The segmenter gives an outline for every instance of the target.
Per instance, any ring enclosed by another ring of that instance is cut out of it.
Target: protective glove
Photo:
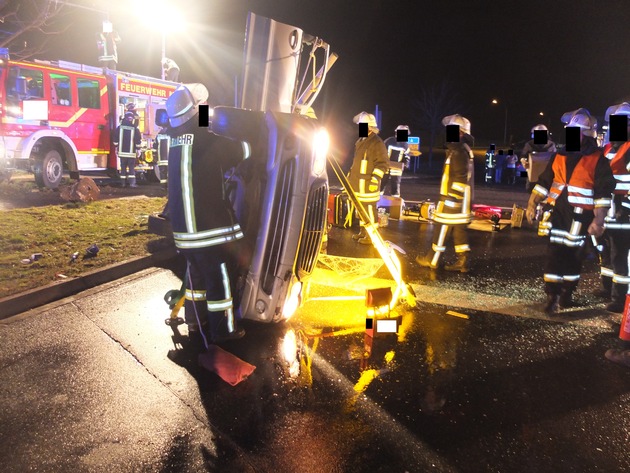
[[[370,193],[377,192],[380,190],[380,184],[379,179],[375,176],[373,175],[371,179],[369,184],[368,189]]]
[[[604,232],[604,220],[608,209],[604,207],[598,207],[594,209],[594,216],[593,220],[587,229],[587,233],[596,237],[600,237]]]
[[[528,204],[526,211],[526,217],[529,224],[533,224],[536,215],[536,211],[538,203],[542,200],[542,196],[532,192],[529,199]]]

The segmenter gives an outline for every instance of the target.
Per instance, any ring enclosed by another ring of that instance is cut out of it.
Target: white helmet
[[[442,121],[442,125],[446,126],[451,125],[459,125],[462,131],[467,134],[471,134],[471,124],[469,120],[462,116],[458,114],[448,116],[444,117]]]
[[[369,128],[374,128],[378,129],[378,127],[375,116],[371,114],[364,111],[354,116],[353,121],[353,122],[357,124],[362,123],[367,123]]]
[[[548,131],[548,128],[543,124],[538,124],[531,129],[531,137],[533,140],[534,136],[534,132],[538,130],[541,130]]]
[[[395,131],[401,130],[405,130],[410,131],[410,130],[409,126],[405,125],[400,125],[396,127]]]
[[[586,130],[592,130],[596,124],[595,118],[591,116],[590,112],[584,108],[579,108],[579,109],[566,113],[562,115],[561,120],[565,125],[565,127],[579,127]]]
[[[619,104],[608,107],[605,114],[605,121],[610,123],[610,115],[630,115],[630,105],[627,101]]]
[[[166,101],[166,108],[171,127],[178,127],[189,121],[197,114],[199,104],[207,101],[209,94],[207,89],[204,85],[197,83],[179,86]]]

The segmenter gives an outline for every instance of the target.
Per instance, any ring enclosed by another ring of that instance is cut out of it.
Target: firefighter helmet
[[[448,116],[444,117],[442,121],[442,125],[446,126],[451,125],[459,125],[461,130],[462,131],[467,134],[471,134],[471,124],[469,120],[462,116],[458,114]]]
[[[543,124],[538,124],[532,128],[531,131],[531,137],[533,140],[534,136],[534,132],[538,130],[541,130],[548,131],[548,128]]]
[[[357,124],[362,123],[367,123],[369,128],[374,128],[378,129],[378,127],[375,116],[371,114],[364,111],[354,116],[353,121],[353,122]]]
[[[166,101],[166,108],[171,127],[179,127],[194,117],[198,112],[198,106],[202,103],[207,101],[209,94],[207,89],[204,85],[197,83],[179,86]]]
[[[133,123],[133,122],[135,118],[135,114],[132,112],[129,111],[124,114],[123,121],[129,123]]]
[[[409,133],[410,129],[409,126],[405,125],[400,125],[396,127],[395,131],[402,130],[407,130]]]
[[[128,111],[135,111],[135,103],[131,102],[126,105],[125,108]]]
[[[579,109],[572,111],[566,113],[562,115],[561,120],[565,125],[565,127],[579,127],[586,130],[592,130],[596,124],[595,118],[591,116],[590,112],[584,108],[579,108]]]
[[[605,117],[605,122],[610,122],[610,115],[630,115],[630,105],[627,101],[619,104],[611,106],[606,110]]]

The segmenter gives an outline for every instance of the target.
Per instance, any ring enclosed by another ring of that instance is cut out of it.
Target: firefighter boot
[[[415,260],[419,265],[423,267],[427,267],[433,269],[437,269],[437,265],[433,264],[434,253],[431,252],[424,255],[420,255],[415,258]]]
[[[357,234],[352,235],[352,239],[356,241],[358,241],[364,238],[368,238],[369,240],[369,237],[366,230],[364,226],[361,226],[360,228],[360,232]]]
[[[559,308],[559,304],[560,296],[556,294],[547,294],[547,300],[545,304],[544,311],[544,312],[548,314],[552,314],[558,312]]]
[[[611,301],[605,308],[608,312],[619,313],[623,313],[627,292],[628,294],[628,285],[626,284],[613,283],[612,287],[611,296]]]
[[[242,338],[245,334],[245,330],[237,325],[233,315],[227,311],[221,311],[217,312],[209,312],[210,326],[209,341],[215,344],[219,344],[225,342]]]
[[[560,296],[559,297],[559,307],[562,309],[573,307],[574,304],[572,298],[572,291],[570,290],[563,290]]]
[[[461,273],[467,273],[470,269],[469,256],[467,252],[465,253],[458,253],[456,262],[450,265],[447,265],[443,268],[448,271],[457,271]]]

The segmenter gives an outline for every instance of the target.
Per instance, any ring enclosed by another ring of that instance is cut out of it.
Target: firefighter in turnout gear
[[[470,249],[467,228],[472,219],[471,206],[472,193],[471,184],[473,161],[473,154],[471,148],[472,141],[470,121],[459,114],[444,117],[442,124],[446,126],[459,125],[458,137],[453,137],[452,141],[447,143],[447,154],[444,166],[440,191],[440,198],[433,216],[435,222],[441,224],[433,236],[432,252],[416,258],[416,262],[422,266],[437,269],[440,263],[440,256],[445,252],[447,238],[452,230],[454,246],[458,261],[443,268],[449,271],[458,271],[464,273],[469,271],[469,257]]]
[[[593,137],[594,120],[586,108],[564,114],[562,120],[568,127],[579,127],[579,151],[559,151],[552,156],[534,188],[529,200],[526,214],[528,222],[533,223],[538,203],[543,202],[543,216],[539,224],[539,236],[549,235],[544,277],[547,300],[544,309],[546,313],[554,313],[560,308],[570,307],[572,303],[572,295],[578,284],[580,277],[585,242],[587,234],[599,237],[604,233],[604,219],[611,204],[611,195],[615,187],[615,181],[608,162]]]
[[[114,139],[113,143],[117,150],[117,154],[120,160],[121,166],[121,176],[125,186],[137,187],[136,182],[135,168],[136,162],[137,152],[142,140],[141,134],[138,128],[134,124],[134,114],[131,112],[126,112],[121,125],[116,128],[114,135]]]
[[[409,145],[408,141],[398,141],[398,131],[406,131],[409,136],[409,127],[406,125],[399,125],[395,130],[395,134],[384,141],[389,157],[389,170],[384,176],[381,185],[381,192],[384,193],[388,183],[390,187],[390,193],[392,197],[400,197],[400,186],[403,173],[403,170],[408,168],[410,160],[409,155]]]
[[[168,207],[175,245],[187,260],[187,268],[185,300],[185,320],[188,325],[191,338],[201,337],[215,343],[241,337],[245,334],[236,324],[229,270],[238,253],[234,243],[245,236],[235,219],[231,208],[224,198],[223,186],[224,172],[243,158],[243,149],[240,143],[212,134],[204,127],[199,127],[199,105],[207,101],[208,91],[202,84],[189,84],[180,87],[167,99],[166,106],[170,124],[169,132],[170,142],[168,161]]]
[[[523,147],[520,160],[523,166],[527,171],[527,189],[530,193],[535,185],[539,175],[546,165],[552,154],[556,152],[556,146],[554,142],[550,140],[548,129],[544,124],[537,124],[531,130],[531,138]],[[534,139],[536,131],[542,131],[546,132],[547,138],[546,142],[537,144]]]
[[[608,141],[604,148],[604,154],[610,164],[615,181],[615,187],[612,204],[605,220],[605,239],[609,244],[609,258],[602,257],[602,264],[601,271],[603,288],[608,290],[611,302],[606,306],[606,310],[619,313],[623,312],[628,286],[630,282],[628,259],[630,252],[630,141],[628,141],[628,125],[623,129],[613,129],[617,124],[610,124],[610,117],[621,115],[630,116],[630,104],[625,102],[609,107],[604,117],[609,124]]]
[[[374,224],[376,217],[376,205],[380,197],[380,186],[381,180],[389,168],[389,162],[386,148],[382,140],[378,135],[379,130],[374,115],[365,112],[361,112],[353,118],[354,123],[366,123],[368,127],[368,136],[359,138],[356,142],[353,161],[348,180],[358,199],[364,207],[370,218],[370,222]],[[355,241],[367,245],[371,244],[371,240],[364,227],[369,222],[362,222],[360,232],[352,237]]]

